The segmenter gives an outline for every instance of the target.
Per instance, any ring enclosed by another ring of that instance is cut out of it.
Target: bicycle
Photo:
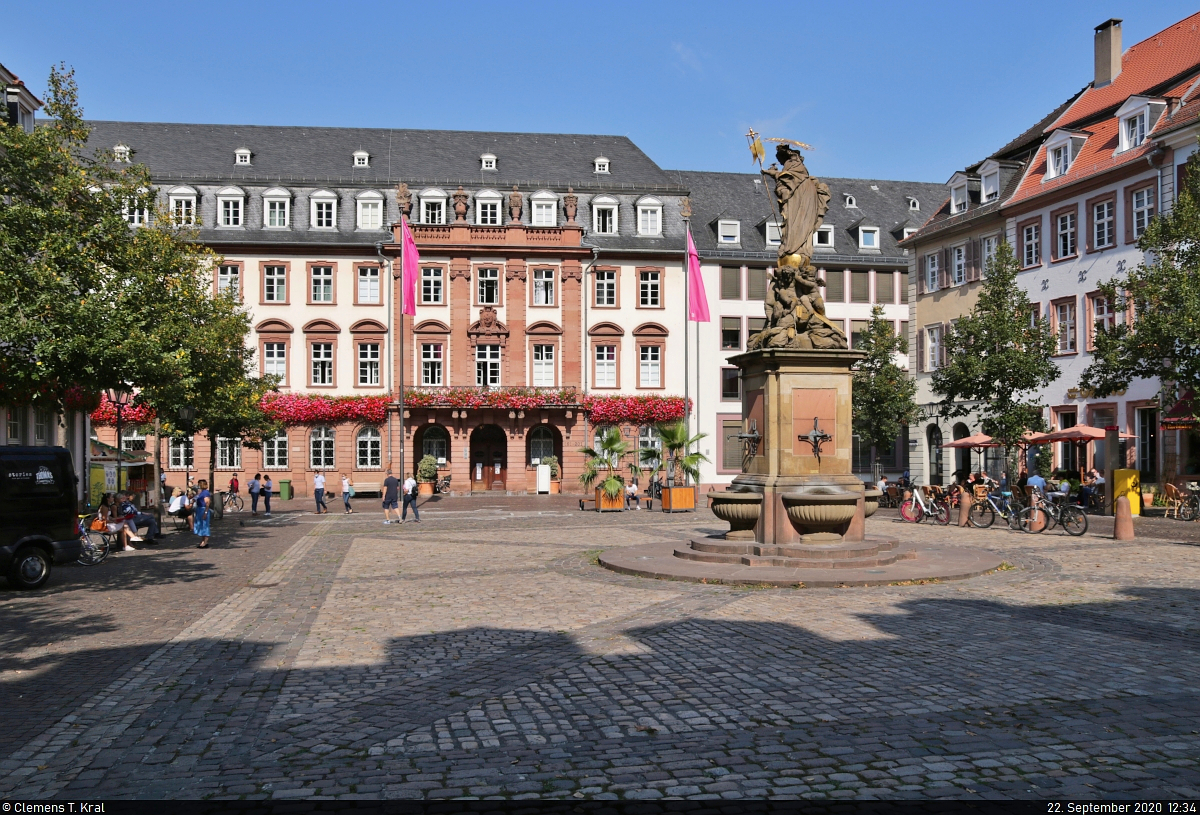
[[[1023,532],[1036,534],[1050,529],[1059,524],[1068,535],[1079,536],[1085,534],[1088,528],[1088,517],[1082,508],[1068,503],[1060,504],[1044,497],[1020,512],[1020,526]]]
[[[113,535],[109,533],[90,529],[90,522],[99,515],[78,515],[77,529],[82,544],[80,554],[76,561],[81,565],[88,566],[96,565],[105,560],[111,552]]]
[[[239,493],[223,493],[222,506],[222,511],[241,511],[244,507],[244,502]]]
[[[949,508],[945,502],[932,499],[926,500],[923,489],[918,485],[912,484],[910,497],[900,504],[900,514],[903,519],[913,523],[919,523],[926,517],[931,517],[940,525],[949,525]]]
[[[1195,482],[1185,482],[1185,490],[1181,490],[1180,497],[1181,501],[1176,514],[1178,519],[1186,521],[1192,521],[1200,516],[1200,497],[1195,493],[1200,486]]]
[[[1001,492],[998,498],[995,492],[988,491],[982,498],[977,498],[970,511],[969,521],[972,526],[982,529],[991,527],[994,523],[997,515],[1006,521],[1010,529],[1016,530],[1020,528],[1019,516],[1020,508],[1012,499],[1012,494],[1008,491]]]

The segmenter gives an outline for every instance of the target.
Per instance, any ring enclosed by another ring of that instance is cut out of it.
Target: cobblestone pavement
[[[970,581],[862,589],[756,589],[654,581],[606,572],[594,564],[597,549],[723,531],[712,514],[580,513],[571,498],[447,499],[426,505],[421,525],[384,526],[380,514],[333,516],[291,515],[228,530],[212,553],[176,548],[121,557],[98,568],[57,571],[51,591],[33,596],[0,590],[5,633],[0,690],[22,715],[0,742],[0,795],[18,797],[446,798],[451,797],[663,798],[1194,797],[1200,794],[1200,640],[1195,608],[1200,589],[1200,549],[1188,524],[1139,520],[1140,540],[1120,544],[1095,533],[1081,538],[902,524],[886,511],[867,522],[871,533],[989,548],[1005,558],[1007,568]],[[44,706],[35,726],[29,696],[35,691]]]

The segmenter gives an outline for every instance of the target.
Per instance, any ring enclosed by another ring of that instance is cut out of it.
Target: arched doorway
[[[472,432],[470,439],[471,470],[470,474],[472,491],[497,489],[504,490],[507,479],[507,437],[503,430],[495,425],[482,425]]]
[[[943,466],[942,433],[938,425],[930,425],[927,429],[927,436],[929,471],[929,485],[943,485]]]
[[[527,463],[531,466],[536,466],[545,456],[555,456],[562,467],[562,448],[561,437],[556,428],[547,424],[542,424],[531,429],[527,435]]]
[[[953,476],[955,481],[959,481],[965,478],[970,471],[971,465],[971,455],[972,451],[969,449],[955,449],[955,470]],[[968,427],[962,423],[957,423],[952,428],[953,437],[956,442],[971,435]]]

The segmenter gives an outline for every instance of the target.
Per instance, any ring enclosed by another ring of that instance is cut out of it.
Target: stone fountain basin
[[[781,498],[789,519],[798,529],[829,530],[852,521],[857,511],[857,502],[862,494],[855,492],[830,492],[784,493]]]
[[[883,493],[878,489],[869,489],[864,494],[864,517],[871,517],[879,509],[879,503]]]
[[[762,494],[737,492],[714,492],[708,493],[712,512],[720,519],[730,524],[730,530],[726,535],[727,539],[753,538],[753,531],[761,515]]]

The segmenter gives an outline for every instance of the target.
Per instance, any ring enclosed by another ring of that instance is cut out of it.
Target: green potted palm
[[[561,472],[557,457],[553,455],[541,457],[540,463],[550,466],[551,481],[550,484],[550,494],[559,494],[561,491]]]
[[[432,495],[434,492],[434,483],[436,482],[438,473],[437,468],[437,461],[435,457],[431,455],[426,455],[418,462],[417,471],[418,490],[420,495]]]
[[[666,484],[662,492],[662,508],[663,512],[692,511],[696,507],[696,486],[688,484],[688,480],[699,481],[699,465],[710,460],[699,452],[688,452],[708,435],[703,432],[689,437],[687,424],[680,422],[655,424],[654,431],[661,444],[661,450],[646,448],[642,450],[643,463],[653,465],[651,476],[656,477],[659,471],[666,471]]]
[[[597,448],[581,448],[580,452],[585,456],[584,470],[579,477],[579,482],[586,488],[594,487],[597,511],[624,511],[624,493],[625,481],[618,471],[622,460],[628,453],[630,444],[622,438],[619,428],[611,427],[600,438]]]

